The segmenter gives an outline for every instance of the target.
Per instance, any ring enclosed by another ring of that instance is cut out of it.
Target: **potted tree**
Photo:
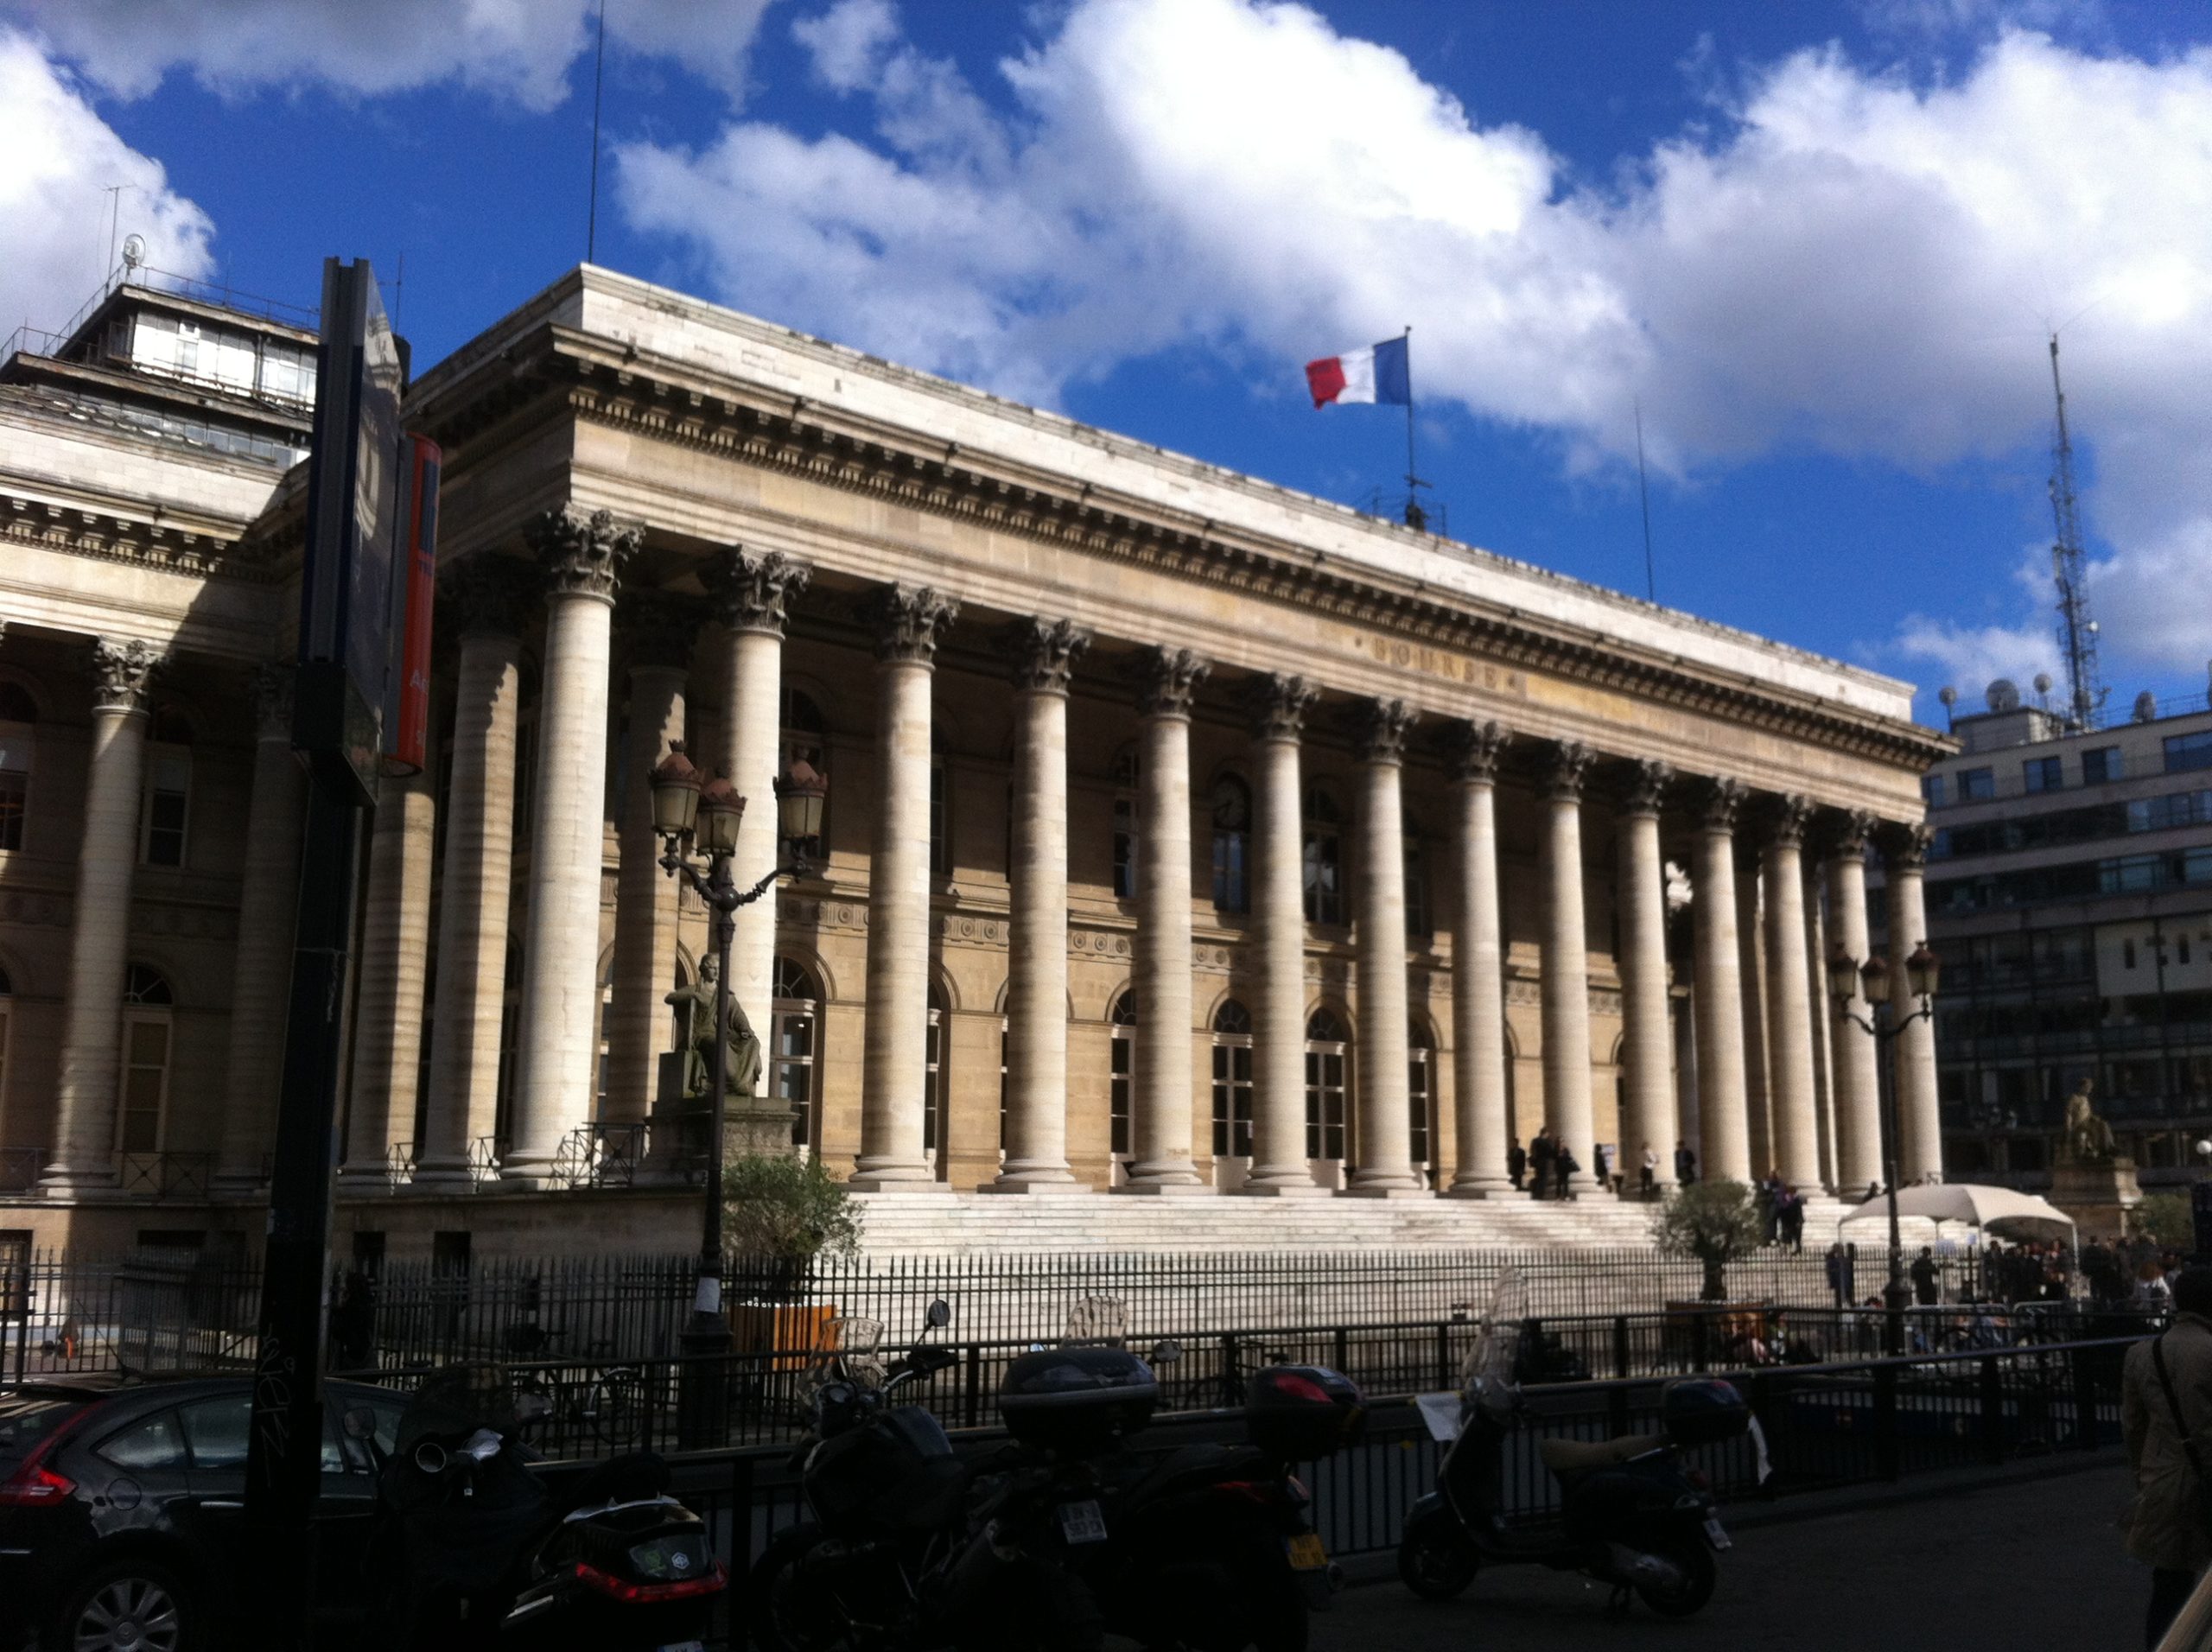
[[[1688,1323],[1699,1344],[1707,1344],[1712,1307],[1727,1303],[1726,1269],[1729,1264],[1756,1252],[1763,1233],[1754,1190],[1743,1183],[1721,1178],[1678,1186],[1651,1215],[1653,1242],[1662,1253],[1696,1257],[1703,1268],[1699,1305],[1669,1303],[1671,1329],[1676,1312],[1703,1308]],[[1728,1346],[1744,1314],[1754,1329],[1763,1321],[1760,1305],[1721,1306],[1716,1317],[1722,1348]],[[1700,1345],[1693,1351],[1697,1364],[1707,1364],[1707,1346]]]
[[[808,1304],[817,1260],[849,1258],[857,1254],[861,1217],[845,1188],[814,1158],[778,1153],[735,1156],[724,1167],[724,1236],[735,1263],[736,1292],[731,1314],[735,1344],[741,1350],[776,1354],[775,1369],[797,1369],[814,1345],[819,1325],[836,1313],[834,1306]]]

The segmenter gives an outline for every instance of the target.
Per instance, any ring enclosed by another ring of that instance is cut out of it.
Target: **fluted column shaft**
[[[257,730],[246,829],[245,863],[252,871],[242,882],[233,979],[227,1083],[217,1178],[226,1188],[240,1191],[261,1182],[264,1155],[274,1140],[293,950],[304,795],[303,774],[291,751],[291,670],[271,664],[258,669],[253,679]]]
[[[1070,672],[1090,636],[1069,622],[1039,620],[1020,626],[1012,641],[1016,655],[1007,1035],[1007,1144],[1001,1170],[989,1187],[1008,1192],[1071,1191],[1077,1187],[1066,1161],[1068,966],[1066,699]]]
[[[1243,1192],[1280,1195],[1318,1191],[1306,1153],[1305,1024],[1305,932],[1300,735],[1315,691],[1300,677],[1277,676],[1261,683],[1255,694],[1253,763],[1258,828],[1253,918],[1259,964],[1254,1057],[1255,1103],[1253,1165]]]
[[[1370,1197],[1423,1192],[1426,1179],[1411,1160],[1408,964],[1401,776],[1403,745],[1416,714],[1403,700],[1373,702],[1362,714],[1358,735],[1362,757],[1356,918],[1357,922],[1356,975],[1360,1010],[1356,1113],[1357,1160],[1347,1191]]]
[[[1817,857],[1801,869],[1808,1023],[1810,1026],[1816,1126],[1823,1180],[1832,1189],[1842,1189],[1837,1141],[1834,1067],[1825,969],[1828,944],[1821,895],[1823,880]]]
[[[1776,1163],[1786,1182],[1804,1190],[1819,1186],[1821,1175],[1800,845],[1810,805],[1801,797],[1783,798],[1771,820],[1763,852],[1770,1092]]]
[[[1876,1050],[1873,1040],[1860,1026],[1840,1013],[1832,1022],[1838,1129],[1839,1185],[1847,1191],[1859,1192],[1884,1179],[1881,1115]],[[1833,848],[1827,867],[1831,924],[1836,947],[1861,964],[1871,954],[1865,872],[1865,847],[1871,820],[1859,815],[1850,818]],[[1855,979],[1848,1009],[1861,1019],[1871,1019],[1870,1007]]]
[[[1134,1158],[1123,1191],[1201,1191],[1203,1185],[1192,1161],[1192,1071],[1193,986],[1189,735],[1192,697],[1209,667],[1190,651],[1162,648],[1148,660],[1140,703],[1141,714],[1135,983],[1139,1025],[1135,1079]]]
[[[462,615],[445,820],[429,1099],[414,1179],[418,1185],[467,1182],[471,1144],[495,1131],[512,887],[516,777],[516,742],[520,692],[518,624],[525,566],[480,554],[453,570],[454,597]]]
[[[1767,1013],[1762,894],[1757,859],[1739,846],[1736,888],[1745,1105],[1749,1163],[1754,1177],[1763,1178],[1777,1167],[1768,1061],[1769,1032]]]
[[[603,1115],[612,1121],[643,1121],[653,1100],[665,1019],[664,995],[671,988],[678,920],[678,886],[657,862],[662,848],[652,823],[652,772],[685,734],[685,669],[657,649],[642,653],[630,670],[624,795],[617,801],[619,854],[611,997],[607,1010],[607,1071]]]
[[[933,1172],[923,1148],[930,926],[929,871],[931,696],[934,658],[939,633],[957,613],[957,604],[928,588],[895,587],[882,594],[878,608],[877,790],[869,878],[869,920],[861,1150],[851,1185],[859,1190],[933,1185]]]
[[[101,639],[93,648],[94,703],[92,710],[88,778],[80,840],[57,1093],[54,1160],[44,1173],[44,1185],[57,1191],[113,1185],[120,1056],[122,1000],[130,937],[130,902],[137,861],[145,740],[149,718],[142,700],[159,657],[144,640]]]
[[[1939,1096],[1932,1017],[1917,1016],[1896,1038],[1893,1070],[1899,1131],[1899,1175],[1906,1182],[1940,1178],[1942,1166]],[[1918,1008],[1918,1001],[1910,995],[1905,961],[1927,938],[1923,872],[1929,836],[1927,827],[1918,825],[1894,829],[1884,842],[1885,891],[1891,972],[1891,1014],[1897,1021]]]
[[[1457,1153],[1451,1192],[1455,1197],[1499,1198],[1515,1193],[1507,1172],[1508,1134],[1503,976],[1495,812],[1495,767],[1508,735],[1497,723],[1461,727],[1453,738],[1453,796],[1457,815],[1458,886],[1452,931],[1453,1077]]]
[[[1697,848],[1693,910],[1697,969],[1694,991],[1700,1128],[1705,1153],[1699,1172],[1703,1179],[1749,1180],[1752,1173],[1746,1116],[1742,994],[1737,924],[1733,823],[1744,794],[1739,784],[1722,780],[1708,786]]]
[[[390,1147],[411,1136],[414,1126],[429,950],[435,800],[428,776],[387,779],[379,789],[369,855],[368,885],[360,948],[343,1175],[380,1179],[386,1172]]]
[[[592,1115],[601,1000],[598,975],[604,830],[607,708],[613,599],[621,568],[642,535],[600,511],[588,524],[563,512],[538,524],[533,537],[550,582],[547,598],[537,756],[531,829],[532,848],[511,1147],[502,1163],[503,1178],[542,1182],[551,1175],[564,1138]]]
[[[1573,1150],[1579,1166],[1572,1184],[1585,1190],[1595,1185],[1586,944],[1580,824],[1581,786],[1592,754],[1572,741],[1560,746],[1553,755],[1545,781],[1543,951],[1540,987],[1546,1118],[1554,1134]]]
[[[1617,822],[1623,1001],[1625,1116],[1620,1127],[1620,1168],[1632,1180],[1640,1175],[1646,1147],[1658,1156],[1656,1179],[1662,1187],[1673,1185],[1677,1138],[1671,1057],[1672,1045],[1665,936],[1665,880],[1660,840],[1660,798],[1673,773],[1664,763],[1639,763]]]

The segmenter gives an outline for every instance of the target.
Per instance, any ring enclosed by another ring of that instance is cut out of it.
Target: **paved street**
[[[1393,1581],[1349,1590],[1333,1613],[1316,1619],[1313,1652],[1453,1652],[1637,1647],[1901,1652],[1966,1652],[2137,1648],[2149,1574],[2124,1556],[2113,1523],[2128,1495],[2125,1470],[2101,1467],[1878,1508],[1742,1529],[1712,1604],[1695,1619],[1673,1623],[1636,1605],[1624,1623],[1605,1616],[1606,1590],[1582,1578],[1522,1566],[1484,1573],[1459,1601],[1440,1606],[1421,1602]]]

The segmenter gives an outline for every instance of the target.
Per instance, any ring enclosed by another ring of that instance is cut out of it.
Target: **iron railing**
[[[125,1197],[204,1199],[210,1194],[216,1160],[215,1153],[170,1152],[143,1153],[124,1152],[118,1156],[118,1189]]]
[[[51,1150],[42,1147],[0,1147],[0,1196],[21,1196],[34,1192],[47,1166],[53,1160]]]

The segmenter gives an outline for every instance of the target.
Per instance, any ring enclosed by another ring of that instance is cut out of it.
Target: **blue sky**
[[[2047,325],[2061,324],[2113,692],[2202,693],[2212,628],[2212,10],[2199,6],[1898,0],[1827,5],[1341,0],[1304,10],[1236,1],[611,0],[596,247],[599,262],[1347,503],[1399,486],[1405,428],[1392,409],[1310,409],[1300,364],[1411,327],[1422,461],[1456,537],[1639,594],[1646,579],[1634,463],[1634,409],[1643,407],[1660,600],[1904,676],[1932,688],[2049,668]],[[0,111],[31,180],[0,185],[0,317],[56,326],[95,285],[109,245],[105,186],[126,181],[120,228],[149,233],[159,260],[275,296],[311,302],[323,254],[368,255],[387,279],[420,365],[459,345],[584,256],[592,90],[589,1],[0,0]]]

